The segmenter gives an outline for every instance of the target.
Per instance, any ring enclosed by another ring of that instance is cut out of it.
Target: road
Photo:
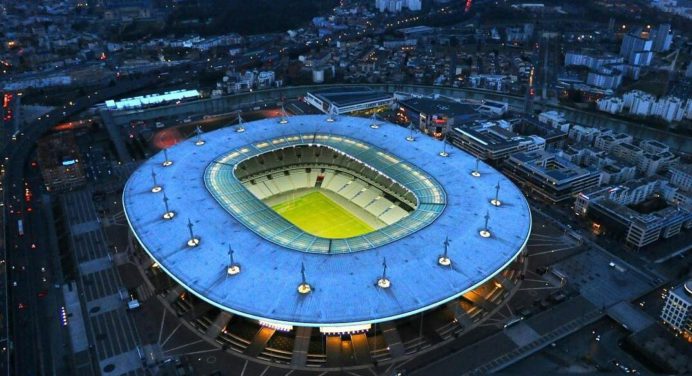
[[[5,175],[2,183],[5,203],[5,229],[6,247],[2,249],[0,259],[5,260],[8,267],[7,279],[12,282],[17,281],[17,288],[11,288],[7,297],[9,332],[3,333],[3,339],[9,338],[8,368],[0,370],[1,374],[27,375],[47,373],[55,369],[52,359],[49,333],[44,332],[44,325],[50,325],[50,321],[44,322],[46,317],[53,318],[58,314],[50,308],[60,302],[47,300],[39,302],[38,294],[46,287],[40,265],[45,262],[50,247],[43,243],[49,222],[44,219],[44,210],[35,204],[30,213],[24,198],[24,183],[27,178],[27,163],[38,139],[49,129],[64,120],[106,100],[153,84],[157,78],[150,77],[139,80],[121,80],[111,87],[96,91],[65,106],[54,110],[38,119],[29,122],[20,138],[7,144],[2,155],[5,167]],[[24,236],[19,236],[17,223],[20,219],[26,222]],[[40,188],[34,183],[34,190],[40,193]],[[36,243],[36,249],[32,248],[32,243]]]

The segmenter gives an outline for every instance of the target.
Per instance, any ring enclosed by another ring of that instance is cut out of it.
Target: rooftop
[[[471,126],[453,127],[452,131],[456,133],[463,134],[481,144],[485,148],[493,150],[502,150],[526,142],[534,142],[537,140],[511,132],[496,125],[485,127],[477,125]]]
[[[349,106],[365,102],[370,102],[391,99],[392,95],[388,93],[373,90],[367,87],[351,87],[347,88],[336,88],[313,91],[309,93],[338,107],[342,107]]]
[[[594,173],[593,171],[579,166],[564,159],[560,158],[549,152],[543,151],[533,151],[531,152],[521,152],[513,154],[510,159],[518,161],[522,163],[524,167],[531,170],[534,174],[544,176],[559,185],[569,179],[575,178]]]
[[[471,105],[449,101],[438,100],[426,98],[411,98],[400,102],[401,105],[411,108],[415,111],[429,115],[438,114],[443,114],[451,116],[472,115],[477,113]]]
[[[177,90],[160,94],[156,94],[123,99],[118,101],[110,100],[105,102],[106,107],[111,110],[118,110],[140,108],[153,105],[191,98],[200,98],[200,93],[196,90]]]
[[[405,141],[410,130],[384,122],[378,129],[370,129],[371,120],[341,116],[330,124],[323,115],[290,117],[288,124],[279,125],[275,118],[245,124],[245,132],[239,133],[230,127],[202,135],[205,145],[197,146],[192,138],[167,150],[170,166],[162,168],[163,153],[157,154],[135,171],[125,186],[123,197],[126,216],[135,235],[148,253],[171,277],[204,300],[220,308],[246,317],[278,323],[312,326],[331,326],[388,321],[418,313],[449,301],[480,285],[508,266],[525,246],[531,229],[531,214],[522,192],[503,175],[481,162],[479,178],[469,174],[475,169],[476,159],[462,151],[448,148],[449,156],[441,158],[442,142],[420,135],[412,142]],[[278,143],[287,142],[294,137],[309,137],[315,134],[329,135],[333,141],[340,137],[378,148],[399,160],[393,167],[413,166],[437,182],[446,192],[446,207],[432,223],[406,236],[377,247],[353,253],[322,254],[301,252],[277,245],[254,232],[230,214],[205,187],[205,170],[217,159],[233,150],[256,151],[256,145],[268,140]],[[170,209],[177,213],[171,221],[162,219],[164,209],[162,193],[152,193],[152,169],[169,200]],[[242,267],[242,272],[232,277],[227,276],[229,242],[235,252],[235,259]],[[449,255],[452,267],[442,267],[437,263],[446,235],[450,239]],[[387,274],[392,286],[384,290],[376,285],[385,257],[388,265]],[[314,289],[304,296],[295,290],[301,281],[301,264],[305,265],[306,280]],[[188,247],[188,218],[193,222],[195,235],[200,241],[196,247]],[[488,238],[480,237],[486,213],[490,213],[489,226],[492,235]],[[501,188],[499,196],[504,205],[497,207],[490,204],[499,181]]]

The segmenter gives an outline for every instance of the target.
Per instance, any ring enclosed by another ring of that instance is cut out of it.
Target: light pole
[[[307,283],[305,272],[305,268],[304,263],[301,263],[301,282],[298,287],[298,292],[301,294],[306,294],[311,293],[312,289],[311,285]]]
[[[491,204],[494,206],[498,207],[502,204],[498,197],[499,197],[500,184],[499,180],[498,182],[495,188],[496,188],[496,191],[495,198],[491,200]]]
[[[408,129],[409,127],[410,132],[408,136],[405,139],[410,142],[412,142],[415,140],[414,135],[414,128],[413,123],[410,123]]]
[[[188,222],[187,226],[189,230],[189,233],[190,237],[187,243],[188,247],[195,247],[199,245],[200,243],[200,239],[196,237],[195,236],[193,230],[193,225],[190,219],[188,217]]]
[[[195,131],[196,137],[195,145],[197,146],[201,146],[205,144],[205,141],[201,138],[201,134],[203,133],[201,128],[198,124]]]
[[[383,264],[382,262],[383,270],[381,277],[378,279],[377,284],[379,287],[385,289],[390,287],[391,285],[391,281],[386,277],[387,267],[386,258],[383,258]]]
[[[235,130],[237,133],[241,133],[245,131],[243,124],[243,120],[239,111],[237,116],[238,122],[238,124]]]
[[[229,263],[227,269],[227,275],[230,276],[236,275],[240,273],[240,265],[235,263],[234,260],[234,252],[229,242],[228,252],[229,258]]]
[[[164,156],[164,161],[162,164],[163,167],[168,167],[172,165],[173,163],[168,157],[167,149],[164,148],[163,150]]]
[[[162,191],[162,187],[157,183],[157,179],[156,178],[157,176],[154,170],[152,168],[151,174],[153,182],[153,186],[152,187],[151,192],[156,193],[160,192]]]
[[[170,210],[168,203],[169,200],[165,192],[163,194],[163,200],[165,208],[165,213],[164,211],[163,218],[167,220],[171,219],[175,216],[175,212]]]
[[[450,242],[447,235],[444,242],[444,251],[443,255],[438,258],[438,264],[441,266],[450,266],[451,264],[451,260],[448,256],[448,247],[450,243]]]
[[[487,211],[485,217],[484,215],[485,221],[484,228],[480,231],[480,235],[485,238],[491,237],[490,236],[491,234],[489,229],[488,227],[490,215],[489,216],[489,211]]]
[[[472,172],[471,175],[475,177],[480,177],[481,175],[479,169],[479,160],[477,157],[475,163],[475,168]]]

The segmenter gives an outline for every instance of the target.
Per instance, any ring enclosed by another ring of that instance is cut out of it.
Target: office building
[[[688,280],[687,282],[676,287],[670,290],[666,298],[666,301],[661,313],[661,319],[675,330],[680,333],[688,339],[692,336],[692,280]]]
[[[407,9],[411,11],[420,11],[422,6],[421,0],[375,0],[375,7],[381,12],[386,12],[395,13],[400,12],[404,9]]]
[[[83,163],[74,135],[70,132],[56,134],[39,140],[37,147],[37,159],[47,191],[61,191],[73,189],[86,183],[86,177]]]
[[[653,51],[658,52],[664,52],[669,50],[671,46],[673,37],[671,30],[671,24],[662,24],[656,29],[655,34],[653,41]]]
[[[527,151],[540,151],[545,149],[545,139],[537,136],[522,136],[513,132],[506,127],[502,127],[500,122],[489,121],[471,125],[458,127],[454,127],[449,134],[449,141],[454,145],[474,155],[480,159],[494,164],[498,164],[510,156],[515,153]]]
[[[656,153],[645,152],[639,158],[637,162],[637,167],[640,172],[646,176],[652,176],[661,172],[665,171],[679,161],[679,158],[670,151],[664,151],[666,152]]]
[[[636,169],[634,166],[628,165],[621,163],[614,162],[604,166],[601,170],[601,184],[618,184],[623,183],[630,180],[634,178],[636,173]]]
[[[667,96],[659,99],[656,103],[652,105],[649,115],[659,117],[669,122],[680,121],[683,119],[685,112],[685,103],[682,99],[672,96]]]
[[[670,168],[670,183],[678,187],[686,192],[692,192],[692,165],[688,164],[680,164],[680,165]]]
[[[540,197],[551,203],[561,202],[573,198],[579,193],[593,188],[599,185],[601,177],[600,172],[580,167],[551,153],[543,151],[534,151],[532,152],[523,152],[514,154],[504,161],[503,171],[527,191]]]
[[[568,133],[568,137],[578,143],[582,143],[581,142],[589,144],[589,145],[593,143],[595,139],[601,135],[601,130],[597,128],[581,126],[582,125],[573,125],[570,129]]]
[[[546,111],[539,114],[538,119],[540,122],[549,125],[554,128],[559,128],[563,125],[567,123],[567,121],[563,113],[557,111],[551,110],[553,111]]]
[[[620,56],[603,55],[589,52],[571,51],[565,54],[564,64],[566,67],[575,66],[581,66],[589,69],[586,79],[586,84],[604,90],[615,90],[621,85],[624,71],[624,58]]]
[[[653,41],[644,37],[641,33],[629,33],[624,36],[621,46],[620,54],[628,64],[635,66],[646,66],[650,65],[653,57],[652,49],[653,45]]]
[[[444,100],[425,98],[412,98],[399,101],[401,115],[407,120],[406,122],[414,125],[422,132],[440,138],[451,128],[458,124],[467,123],[479,118],[479,114],[471,105]]]
[[[679,234],[682,230],[692,228],[692,213],[689,206],[680,205],[679,201],[674,202],[666,201],[661,193],[665,186],[666,182],[657,178],[646,178],[629,182],[620,185],[588,191],[579,194],[574,202],[575,213],[581,216],[587,216],[595,222],[597,228],[603,228],[610,233],[620,237],[631,247],[639,249],[662,239],[667,239]]]
[[[320,90],[308,92],[305,98],[306,102],[324,113],[336,115],[360,111],[372,110],[380,107],[391,106],[394,102],[394,95],[387,93],[373,90],[366,87],[352,87],[350,88],[337,88]]]
[[[644,150],[630,143],[625,142],[614,145],[611,151],[611,155],[617,158],[630,164],[637,164],[640,159],[644,154]]]
[[[612,150],[615,145],[622,143],[630,143],[634,140],[632,136],[624,133],[606,133],[608,134],[603,134],[597,137],[594,142],[594,146],[598,149],[608,152]]]
[[[608,97],[606,98],[601,98],[596,101],[597,107],[599,111],[607,112],[611,114],[615,114],[619,113],[623,110],[624,104],[622,98],[616,97]]]

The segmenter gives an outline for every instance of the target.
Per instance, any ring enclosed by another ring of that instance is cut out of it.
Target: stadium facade
[[[340,368],[386,362],[435,347],[475,326],[493,313],[516,289],[525,266],[523,254],[531,229],[531,212],[521,191],[495,169],[444,143],[393,124],[361,118],[316,115],[262,120],[198,135],[150,158],[133,174],[124,188],[123,201],[134,244],[151,258],[151,273],[158,271],[173,282],[159,291],[209,339],[230,350],[251,358],[295,368],[308,367]],[[277,208],[288,205],[294,210],[299,198],[317,192],[366,227],[353,234],[342,219],[330,222],[332,215],[311,207],[299,215],[317,215],[314,220],[287,219]],[[325,228],[343,236],[322,236]]]

